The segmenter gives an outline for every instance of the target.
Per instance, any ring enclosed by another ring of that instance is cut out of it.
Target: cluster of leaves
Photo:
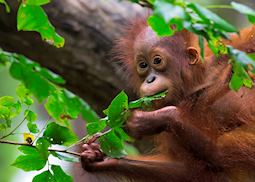
[[[133,0],[132,1],[137,3],[142,2],[146,2],[149,6],[153,8],[153,14],[147,19],[148,23],[156,33],[160,36],[169,36],[173,35],[175,31],[179,31],[185,28],[199,36],[199,44],[201,51],[201,57],[204,58],[204,38],[208,43],[208,45],[216,56],[220,55],[225,54],[229,55],[232,60],[234,74],[230,82],[230,88],[236,90],[242,87],[243,85],[250,88],[253,86],[253,81],[246,72],[249,71],[255,74],[254,60],[245,53],[235,49],[233,47],[224,45],[221,40],[222,38],[229,39],[228,33],[238,33],[237,29],[232,25],[208,9],[199,5],[199,4],[193,2],[189,2],[182,0],[149,0],[145,1]],[[229,7],[245,15],[251,23],[255,23],[255,11],[249,7],[240,3],[232,2]]]
[[[136,101],[128,103],[128,97],[123,91],[116,97],[105,111],[106,117],[101,119],[97,115],[86,102],[69,91],[61,87],[65,82],[61,77],[42,67],[38,64],[21,55],[13,54],[0,50],[0,64],[5,65],[9,65],[9,70],[12,77],[22,82],[17,88],[16,92],[18,99],[8,96],[4,96],[0,98],[0,131],[6,130],[12,126],[13,119],[22,113],[22,108],[26,108],[23,113],[24,119],[10,132],[6,135],[0,137],[0,141],[13,134],[20,125],[26,122],[29,133],[24,133],[25,146],[18,147],[23,154],[17,158],[13,165],[26,171],[40,170],[44,168],[48,161],[50,155],[69,162],[77,162],[77,159],[62,155],[58,152],[68,153],[67,150],[60,151],[52,149],[52,146],[57,145],[67,146],[67,149],[79,143],[76,136],[73,132],[70,124],[70,120],[77,119],[80,114],[87,123],[87,129],[88,135],[84,137],[81,141],[103,132],[99,139],[102,149],[108,156],[117,158],[127,154],[126,150],[130,150],[130,146],[124,143],[131,140],[127,134],[123,131],[122,127],[129,114],[129,110],[135,108],[148,106],[153,100],[160,99],[165,96],[165,93],[161,93],[154,96],[142,98]],[[44,107],[54,122],[47,122],[44,128],[39,129],[36,123],[37,119],[37,114],[28,108],[35,102],[32,96],[35,96],[40,103],[44,102]],[[60,166],[47,164],[49,169],[34,177],[34,181],[46,180],[59,181],[57,177],[64,177],[68,182],[72,179],[64,173]]]
[[[17,29],[20,31],[35,31],[39,33],[41,35],[42,39],[51,44],[57,47],[63,47],[64,45],[64,38],[57,34],[54,27],[50,22],[47,15],[44,11],[42,7],[42,6],[47,4],[50,3],[50,0],[22,0],[20,3],[17,15]],[[8,4],[7,4],[5,0],[0,0],[0,3],[4,4],[7,12],[10,12],[10,8]]]
[[[128,148],[131,146],[125,144],[125,142],[129,142],[133,140],[125,133],[125,132],[122,128],[124,123],[127,119],[130,113],[130,110],[136,108],[149,108],[152,103],[152,101],[156,100],[161,99],[166,96],[166,92],[159,93],[153,96],[149,96],[141,98],[135,101],[128,103],[128,97],[124,91],[122,91],[114,98],[108,108],[103,111],[106,117],[99,120],[100,121],[88,122],[86,126],[88,134],[92,136],[97,133],[106,130],[103,135],[100,136],[99,141],[101,145],[101,149],[110,157],[118,158],[127,155]]]

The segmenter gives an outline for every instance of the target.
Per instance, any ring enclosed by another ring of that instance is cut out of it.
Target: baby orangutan
[[[228,57],[222,56],[217,58],[208,51],[205,63],[202,63],[195,35],[185,30],[176,33],[171,37],[158,38],[146,22],[141,20],[134,23],[127,32],[126,36],[120,39],[116,46],[117,58],[123,63],[125,72],[131,86],[140,97],[153,95],[159,92],[167,90],[167,96],[163,99],[155,102],[153,111],[134,110],[126,125],[126,131],[132,136],[138,139],[145,136],[155,136],[157,151],[154,156],[141,156],[134,158],[109,159],[103,155],[98,144],[85,144],[81,159],[83,168],[91,173],[91,181],[110,181],[161,182],[214,182],[255,181],[255,88],[242,88],[237,92],[229,89],[229,83],[232,73],[231,66],[228,62]],[[232,39],[226,42],[236,48],[250,53],[255,51],[255,26],[241,31],[240,35],[232,35]]]

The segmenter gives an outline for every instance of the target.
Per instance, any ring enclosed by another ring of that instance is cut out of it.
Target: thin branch
[[[23,123],[26,119],[26,116],[12,131],[6,135],[2,136],[0,139],[0,140],[5,138],[13,134]]]
[[[34,143],[37,139],[38,139],[40,135],[46,127],[48,123],[51,118],[52,117],[49,117],[44,126],[37,135],[32,143],[33,145]]]
[[[205,6],[206,8],[211,9],[235,9],[230,5],[209,5]]]
[[[65,149],[66,151],[70,149],[71,148],[72,148],[82,143],[83,142],[89,144],[93,143],[94,142],[99,138],[104,135],[110,132],[112,130],[110,129],[108,130],[107,130],[104,132],[99,132],[93,135],[92,136],[88,135],[84,137],[75,143],[69,146]]]
[[[0,140],[0,143],[4,144],[17,145],[22,146],[26,146],[34,148],[36,148],[36,146],[26,143],[19,142],[9,141],[4,140]],[[68,154],[80,157],[81,155],[81,154],[76,152],[63,150],[57,149],[49,148],[48,151],[52,151],[57,152]]]

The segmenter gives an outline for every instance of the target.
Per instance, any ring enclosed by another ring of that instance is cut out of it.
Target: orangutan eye
[[[139,68],[143,69],[146,68],[147,68],[148,64],[144,61],[140,61],[142,62],[139,62]]]
[[[161,63],[162,60],[160,56],[155,56],[154,61],[153,59],[153,64],[157,64],[156,65]]]

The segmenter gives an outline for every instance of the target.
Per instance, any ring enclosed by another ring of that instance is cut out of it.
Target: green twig
[[[44,130],[46,127],[48,123],[51,118],[49,117],[44,126],[37,135],[32,143],[33,145],[34,143],[37,139],[38,139],[40,135]]]
[[[82,143],[83,142],[86,144],[90,144],[94,142],[99,138],[104,135],[110,132],[111,130],[112,132],[112,129],[108,129],[110,130],[107,130],[103,132],[99,132],[91,136],[89,135],[87,135],[75,143],[67,147],[65,150],[66,151]]]
[[[5,138],[13,134],[23,123],[26,119],[26,116],[13,130],[6,135],[2,136],[0,139],[0,140]]]
[[[211,9],[235,9],[230,5],[209,5],[205,6],[206,8]]]
[[[4,140],[0,140],[0,143],[4,144],[17,145],[22,146],[26,146],[34,148],[36,148],[36,146],[26,143],[19,142],[9,141]],[[52,151],[57,152],[68,154],[80,157],[81,155],[81,154],[76,152],[63,150],[58,149],[48,148],[48,151]]]

